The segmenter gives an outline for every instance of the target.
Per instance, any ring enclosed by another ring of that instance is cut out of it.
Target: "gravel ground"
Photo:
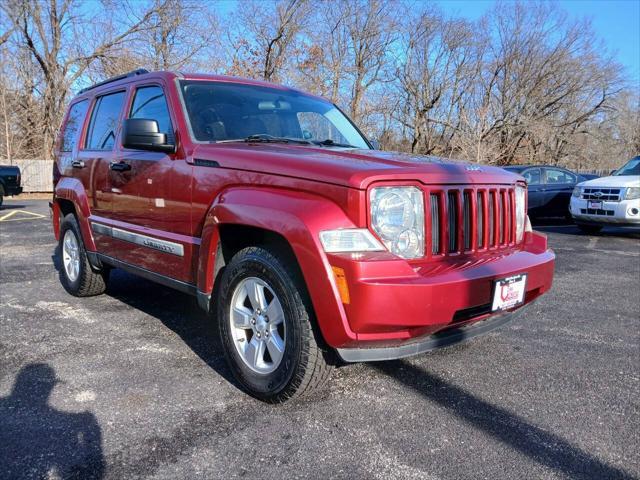
[[[401,361],[346,366],[335,371],[325,393],[303,402],[269,407],[243,394],[233,385],[216,341],[212,320],[198,310],[195,299],[120,271],[114,272],[107,295],[79,300],[64,293],[53,265],[55,245],[48,218],[25,214],[23,210],[48,216],[46,201],[15,198],[0,209],[0,217],[19,209],[0,225],[0,478],[148,478],[152,479],[215,478],[366,478],[467,479],[562,478],[589,479],[636,478],[640,475],[639,434],[640,233],[616,229],[595,236],[582,235],[573,225],[544,227],[557,254],[554,289],[508,327],[468,343]]]

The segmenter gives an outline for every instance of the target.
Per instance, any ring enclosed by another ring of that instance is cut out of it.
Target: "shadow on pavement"
[[[623,479],[632,478],[629,474],[603,462],[558,436],[533,425],[522,418],[506,410],[480,399],[462,388],[453,385],[405,361],[392,361],[372,364],[372,367],[419,393],[427,400],[437,404],[462,420],[533,460],[570,478],[582,480],[601,479]]]
[[[106,295],[118,300],[161,321],[164,325],[176,333],[191,350],[211,368],[236,388],[240,388],[227,366],[219,340],[214,316],[206,314],[197,304],[195,297],[161,285],[129,273],[120,269],[113,269],[110,274]],[[60,274],[62,266],[59,247],[56,246],[51,257],[55,268]]]
[[[99,479],[103,477],[105,465],[102,449],[101,430],[95,416],[89,412],[75,413],[64,412],[51,407],[48,403],[50,395],[58,380],[53,369],[48,365],[41,362],[24,366],[17,376],[11,393],[6,397],[0,398],[0,475],[3,479],[26,478],[48,478]]]
[[[26,206],[24,205],[12,204],[2,203],[4,204],[0,205],[0,211],[22,209],[26,208]]]
[[[195,297],[182,293],[128,273],[119,269],[113,269],[111,274],[106,294],[149,315],[158,319],[167,327],[176,333],[192,351],[217,373],[234,386],[239,387],[228,368],[223,355],[217,332],[217,325],[214,317],[205,313],[197,304]]]

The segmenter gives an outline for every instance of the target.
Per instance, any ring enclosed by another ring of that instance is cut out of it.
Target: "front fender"
[[[344,345],[356,339],[356,335],[350,328],[333,276],[331,267],[319,241],[319,231],[328,229],[356,227],[344,211],[328,199],[307,193],[295,192],[274,188],[237,187],[227,190],[217,197],[207,213],[203,228],[198,271],[198,286],[200,291],[209,294],[213,291],[215,260],[219,238],[219,224],[234,224],[255,227],[275,232],[286,239],[294,252],[304,278],[322,334],[329,345],[334,346]]]
[[[59,205],[56,200],[62,199],[70,201],[74,204],[76,215],[81,231],[83,238],[84,246],[87,251],[95,252],[96,248],[88,219],[90,215],[90,209],[88,197],[85,189],[81,182],[74,178],[65,177],[60,180],[56,186],[54,194],[54,212],[59,212]],[[54,232],[56,231],[54,225]]]

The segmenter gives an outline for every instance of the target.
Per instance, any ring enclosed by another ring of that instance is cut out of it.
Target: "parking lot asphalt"
[[[637,478],[640,474],[640,303],[640,234],[616,228],[590,237],[570,225],[542,226],[558,256],[553,290],[507,327],[471,342],[405,360],[348,366],[335,370],[325,393],[305,401],[270,407],[249,397],[234,387],[215,337],[214,320],[199,311],[193,298],[120,271],[114,272],[107,295],[77,300],[62,289],[54,263],[55,244],[45,201],[21,200],[19,196],[0,207],[0,218],[17,211],[0,224],[0,478],[101,478],[114,479],[269,478],[584,479]]]

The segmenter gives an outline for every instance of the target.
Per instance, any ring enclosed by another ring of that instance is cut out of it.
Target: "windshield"
[[[619,176],[623,176],[640,175],[640,157],[635,157],[612,175]]]
[[[367,142],[344,114],[332,104],[294,91],[244,84],[207,81],[181,81],[180,86],[193,135],[198,142],[222,142],[263,140],[303,143],[312,143],[329,147],[348,147],[369,149]]]

